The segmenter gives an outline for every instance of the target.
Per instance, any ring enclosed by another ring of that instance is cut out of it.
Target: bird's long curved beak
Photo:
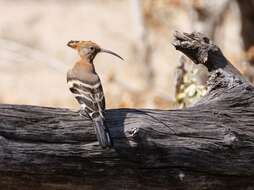
[[[124,60],[121,56],[112,51],[104,49],[100,49],[100,52],[108,53],[117,57],[122,60]]]

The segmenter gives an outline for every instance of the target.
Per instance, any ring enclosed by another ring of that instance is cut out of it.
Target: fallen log
[[[206,65],[210,73],[208,84],[208,93],[201,100],[191,107],[178,110],[124,109],[114,109],[106,111],[106,120],[115,145],[112,149],[101,149],[97,143],[92,124],[89,118],[82,117],[76,112],[66,109],[21,105],[0,105],[0,189],[32,190],[75,189],[194,189],[254,189],[254,88],[229,62],[223,55],[219,48],[208,39],[199,33],[186,34],[177,32],[173,44],[177,49],[192,59],[194,63]]]

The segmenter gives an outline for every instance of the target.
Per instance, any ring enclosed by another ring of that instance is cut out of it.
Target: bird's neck
[[[82,57],[77,63],[76,61],[75,68],[81,71],[91,73],[95,73],[95,68],[93,63],[94,62],[86,58]]]

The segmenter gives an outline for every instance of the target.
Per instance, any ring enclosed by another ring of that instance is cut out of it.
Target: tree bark
[[[176,48],[192,59],[195,64],[204,64],[211,74],[208,83],[209,89],[207,95],[191,107],[180,110],[121,109],[106,110],[106,121],[114,142],[114,147],[110,149],[101,149],[96,141],[91,121],[87,118],[81,116],[76,112],[66,109],[19,105],[0,105],[0,189],[13,189],[26,190],[37,189],[41,190],[66,189],[192,189],[254,189],[254,88],[226,59],[218,47],[200,33],[187,34],[176,32],[173,44]]]

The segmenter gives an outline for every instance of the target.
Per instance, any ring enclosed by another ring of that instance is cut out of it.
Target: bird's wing
[[[89,115],[92,119],[96,118],[96,117],[100,116],[104,118],[105,102],[105,100],[102,85],[99,79],[96,83],[92,84],[87,83],[87,82],[76,79],[74,80],[68,80],[68,83],[70,90],[74,95],[77,100],[81,106],[81,109],[84,109]]]
[[[102,85],[100,81],[99,80],[100,85],[96,88],[93,90],[93,93],[95,97],[95,101],[98,105],[98,108],[102,110],[100,111],[104,111],[105,109],[105,98]]]

